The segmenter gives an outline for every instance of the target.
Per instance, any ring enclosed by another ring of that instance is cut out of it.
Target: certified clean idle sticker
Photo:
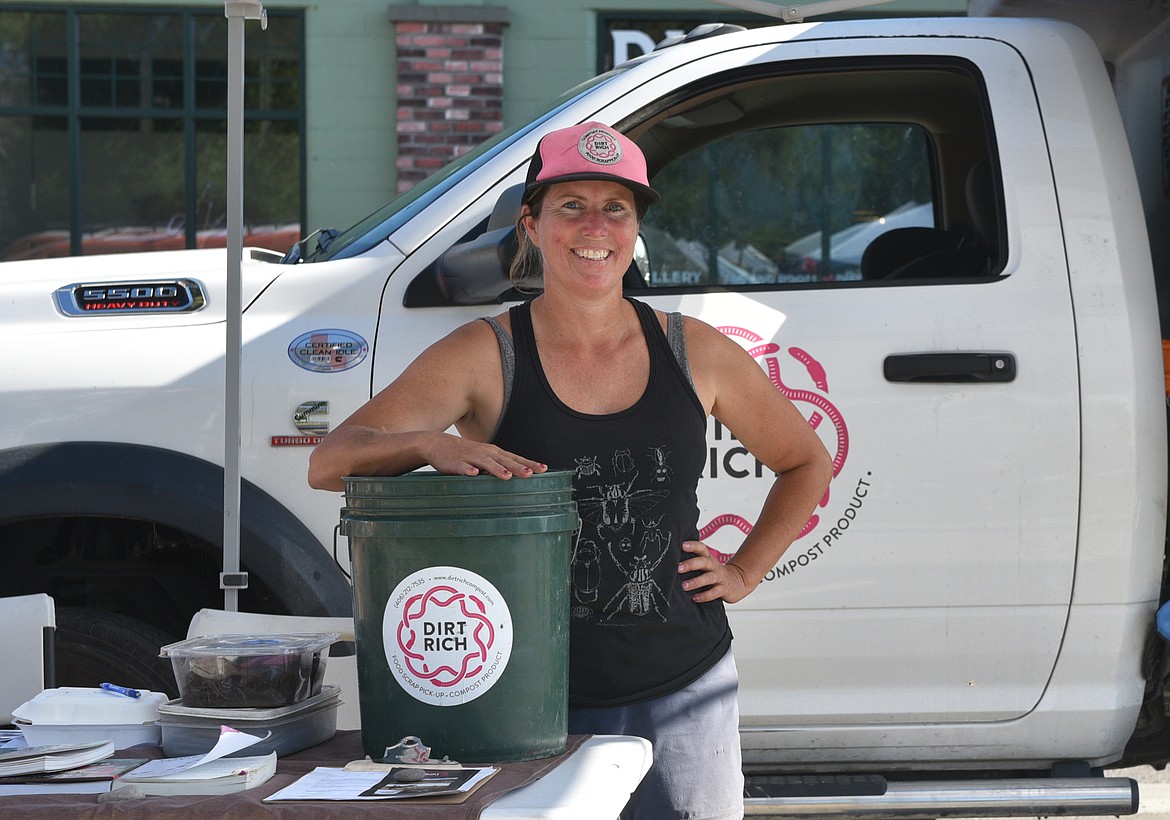
[[[324,373],[341,372],[355,367],[364,360],[369,350],[368,344],[363,337],[350,331],[338,329],[320,329],[303,334],[295,339],[288,348],[288,354],[292,362],[302,368],[313,372]]]
[[[507,665],[512,651],[513,623],[506,601],[488,580],[467,569],[447,566],[435,566],[420,570],[404,578],[391,593],[386,605],[383,622],[383,645],[390,672],[405,691],[418,700],[431,705],[457,706],[474,700],[495,686]]]

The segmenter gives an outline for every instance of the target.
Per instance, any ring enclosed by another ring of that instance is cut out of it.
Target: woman
[[[444,473],[524,478],[551,468],[576,470],[575,496],[582,519],[573,553],[569,731],[644,735],[654,743],[655,762],[622,815],[627,818],[737,818],[743,813],[736,695],[738,683],[724,603],[740,601],[755,588],[799,532],[832,478],[830,459],[818,437],[745,351],[712,327],[678,314],[667,316],[622,295],[622,279],[631,261],[642,214],[661,197],[648,184],[645,159],[633,141],[597,122],[553,131],[541,140],[529,171],[518,227],[520,268],[537,264],[544,277],[541,295],[501,315],[463,326],[424,352],[402,375],[330,434],[311,456],[309,479],[314,488],[342,489],[342,476],[401,474],[427,464]],[[708,414],[733,431],[743,446],[778,475],[752,532],[727,564],[720,563],[698,539],[696,487],[704,465]],[[444,433],[453,423],[460,436]]]

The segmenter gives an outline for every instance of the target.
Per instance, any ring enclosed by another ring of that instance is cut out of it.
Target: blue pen
[[[133,698],[140,698],[140,693],[138,690],[117,685],[108,682],[104,682],[99,685],[102,689]]]

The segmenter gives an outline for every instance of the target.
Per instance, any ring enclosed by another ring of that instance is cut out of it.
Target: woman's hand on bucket
[[[438,472],[450,475],[474,476],[487,473],[501,479],[525,478],[548,471],[547,465],[520,456],[488,443],[480,442],[445,433],[420,434],[420,456]]]
[[[426,431],[390,432],[356,424],[346,424],[337,428],[315,449],[310,458],[309,484],[317,489],[344,490],[344,476],[391,476],[404,474],[428,465],[443,474],[473,476],[487,473],[502,479],[529,477],[547,471],[547,465],[517,455],[490,444],[442,432]]]

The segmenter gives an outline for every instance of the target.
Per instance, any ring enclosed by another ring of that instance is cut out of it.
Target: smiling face
[[[546,291],[551,287],[568,287],[595,291],[620,288],[621,280],[631,261],[639,225],[634,194],[630,189],[618,183],[598,180],[585,180],[551,184],[538,206],[538,213],[527,212],[522,221],[530,240],[540,251],[543,260]]]

